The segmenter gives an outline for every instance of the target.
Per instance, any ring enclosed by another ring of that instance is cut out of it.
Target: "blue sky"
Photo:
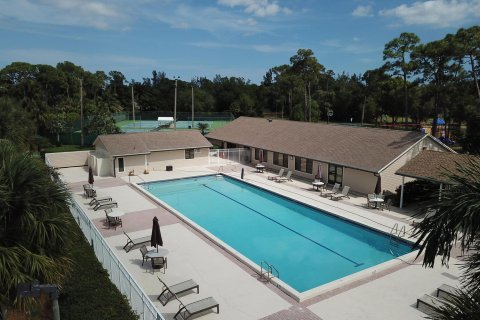
[[[425,42],[443,38],[448,33],[455,33],[459,27],[467,27],[480,23],[480,0],[380,1],[358,0],[184,0],[0,0],[0,68],[17,60],[36,64],[52,64],[68,60],[90,71],[102,70],[106,72],[113,70],[121,71],[130,80],[141,81],[143,77],[150,77],[152,70],[163,71],[169,77],[178,76],[188,82],[194,77],[206,77],[212,79],[215,75],[243,77],[259,84],[268,68],[289,63],[289,59],[300,48],[312,48],[319,62],[336,73],[361,73],[381,65],[384,44],[404,32],[414,32]]]

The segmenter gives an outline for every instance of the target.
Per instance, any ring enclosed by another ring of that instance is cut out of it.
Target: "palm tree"
[[[206,130],[208,129],[209,125],[208,123],[198,123],[197,126],[199,130],[201,130],[202,135],[205,135]]]
[[[452,182],[451,187],[443,191],[440,202],[435,194],[436,200],[429,205],[429,209],[436,211],[435,215],[425,218],[415,229],[414,235],[419,237],[416,243],[420,250],[419,255],[424,252],[423,266],[433,267],[436,256],[441,256],[443,265],[447,266],[452,248],[458,243],[462,252],[467,253],[467,258],[463,261],[461,282],[463,286],[463,292],[449,304],[437,308],[436,314],[432,319],[480,319],[480,200],[480,157],[470,158],[468,163],[462,166],[457,166],[457,173],[450,173],[449,178]]]
[[[31,154],[22,152],[7,140],[0,140],[0,293],[0,305],[4,316],[8,307],[23,308],[34,301],[29,298],[16,298],[15,290],[18,284],[31,282],[36,279],[40,283],[61,284],[71,268],[71,261],[68,256],[69,240],[71,235],[74,231],[72,221],[69,217],[69,193],[66,187],[51,175],[49,169],[37,158]]]

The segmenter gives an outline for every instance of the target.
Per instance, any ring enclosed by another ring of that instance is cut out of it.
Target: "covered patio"
[[[453,174],[459,174],[458,167],[467,164],[472,158],[472,156],[463,154],[451,153],[428,150],[424,150],[414,158],[408,162],[402,167],[396,171],[396,174],[402,176],[401,192],[400,197],[400,203],[399,207],[403,209],[404,201],[404,194],[405,178],[411,178],[430,182],[439,185],[439,197],[441,197],[442,191],[445,188],[454,183],[449,176]]]

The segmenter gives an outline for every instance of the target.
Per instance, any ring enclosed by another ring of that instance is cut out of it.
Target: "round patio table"
[[[378,209],[380,204],[384,202],[384,199],[382,198],[374,198],[370,199],[370,202],[374,202],[375,204],[375,208],[377,208]]]
[[[120,210],[113,210],[113,211],[107,214],[110,217],[114,218],[118,218],[126,214],[124,213],[126,212],[124,212]]]
[[[312,184],[313,189],[315,190],[315,187],[317,191],[319,191],[321,186],[322,188],[325,184],[323,182],[319,181],[313,181]]]
[[[169,251],[168,249],[164,248],[158,248],[158,249],[154,249],[146,253],[145,256],[147,258],[155,258],[164,257],[168,255]],[[158,252],[156,251],[158,250]]]

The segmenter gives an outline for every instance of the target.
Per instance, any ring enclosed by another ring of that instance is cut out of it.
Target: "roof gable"
[[[449,183],[449,174],[460,174],[458,170],[458,165],[465,165],[470,163],[475,157],[471,155],[460,154],[449,152],[444,152],[429,150],[423,150],[414,158],[408,162],[402,167],[396,171],[396,174],[409,177],[432,181]]]
[[[147,154],[156,151],[160,151],[195,148],[208,148],[212,147],[211,143],[197,130],[180,130],[178,131],[162,131],[120,134],[102,135],[97,137],[94,146],[99,141],[103,144],[108,152],[113,156],[142,154]]]
[[[232,122],[211,132],[206,138],[229,142],[312,159],[368,171],[377,172],[420,140],[425,135],[420,132],[361,127],[357,127],[342,125],[311,123],[283,120],[271,120],[259,118],[240,117]]]

